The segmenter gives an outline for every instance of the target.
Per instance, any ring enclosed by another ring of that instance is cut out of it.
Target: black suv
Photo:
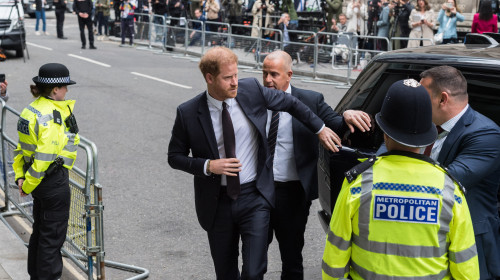
[[[336,107],[336,112],[342,112],[348,109],[357,109],[362,110],[374,116],[379,112],[388,88],[396,81],[409,78],[420,80],[419,74],[425,70],[435,66],[446,65],[452,66],[460,70],[468,81],[469,104],[476,110],[500,124],[500,45],[473,45],[455,44],[453,45],[442,45],[409,49],[403,49],[386,53],[376,56],[360,75]],[[373,129],[367,133],[346,133],[342,138],[344,149],[337,153],[332,153],[320,147],[320,156],[318,164],[319,192],[319,200],[323,210],[319,211],[319,216],[324,230],[327,231],[335,203],[344,179],[344,173],[360,162],[356,159],[373,155],[383,142],[383,131],[373,122]]]

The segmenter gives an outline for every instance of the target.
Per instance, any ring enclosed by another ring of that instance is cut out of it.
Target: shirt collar
[[[441,127],[444,131],[449,132],[451,131],[458,121],[465,113],[469,107],[469,104],[467,104],[463,110],[458,114],[452,118],[441,125]]]
[[[285,91],[286,93],[291,94],[291,85],[290,82],[286,90]]]
[[[208,102],[218,109],[222,111],[222,103],[225,102],[227,103],[229,107],[233,106],[235,99],[233,98],[229,98],[223,101],[221,101],[217,100],[210,95],[207,89],[206,94]]]

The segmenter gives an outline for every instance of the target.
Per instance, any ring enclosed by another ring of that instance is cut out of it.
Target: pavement
[[[22,280],[29,279],[29,276],[27,272],[27,260],[28,250],[27,248],[20,239],[16,237],[14,233],[2,222],[0,222],[0,280]]]

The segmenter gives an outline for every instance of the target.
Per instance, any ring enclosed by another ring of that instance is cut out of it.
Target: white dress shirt
[[[280,112],[276,147],[275,151],[273,169],[275,181],[283,182],[299,180],[294,154],[294,152],[292,122],[292,116],[286,112]],[[268,110],[268,119],[266,129],[267,135],[269,132],[270,124],[272,116],[272,111]],[[291,94],[291,88],[290,83],[285,93]]]
[[[257,131],[254,126],[246,116],[235,98],[225,99],[228,106],[228,110],[230,114],[234,129],[236,144],[236,156],[242,165],[241,170],[239,174],[240,184],[251,182],[256,179],[257,172],[258,152]],[[210,96],[207,90],[207,100],[218,148],[219,156],[221,159],[226,158],[224,146],[222,123],[222,101],[219,101]],[[221,185],[227,185],[226,175],[222,175]],[[204,172],[206,172],[206,162]]]
[[[436,161],[437,161],[440,152],[449,132],[450,132],[459,120],[465,113],[469,107],[468,103],[465,108],[458,114],[446,122],[441,125],[443,132],[439,134],[437,139],[434,144],[431,151],[430,157]]]

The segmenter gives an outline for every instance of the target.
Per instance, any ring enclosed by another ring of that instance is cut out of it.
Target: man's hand
[[[322,145],[327,149],[333,152],[338,152],[339,150],[338,146],[339,147],[341,147],[341,140],[338,135],[329,128],[325,126],[322,131],[318,134],[318,137]]]
[[[241,171],[241,166],[242,166],[240,162],[237,158],[223,158],[225,159],[210,160],[210,166],[209,171],[212,173],[216,174],[221,175],[221,174],[229,176],[237,176],[237,173]]]
[[[370,116],[366,113],[362,111],[358,110],[346,110],[343,114],[344,119],[350,130],[352,134],[353,133],[355,132],[355,127],[357,127],[361,132],[365,132],[370,130],[371,125],[371,121]]]
[[[27,194],[23,192],[22,188],[24,181],[24,179],[18,179],[18,186],[21,198],[22,197],[28,196],[27,195]]]

